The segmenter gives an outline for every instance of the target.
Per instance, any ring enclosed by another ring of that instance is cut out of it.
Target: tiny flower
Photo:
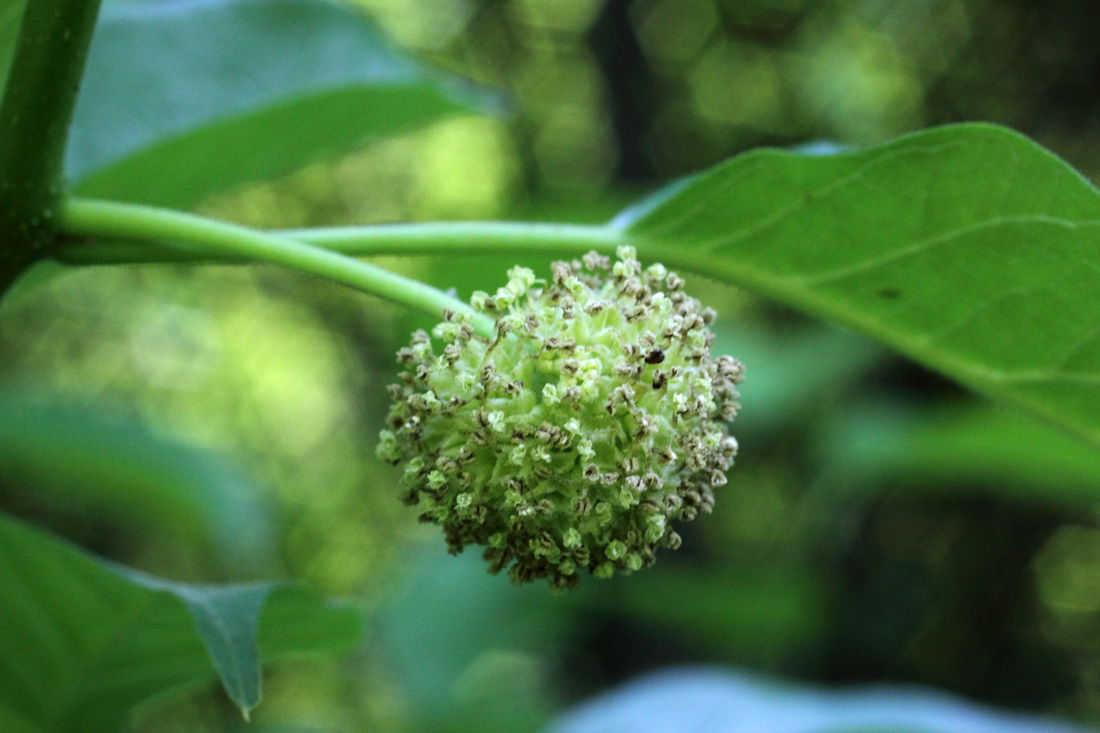
[[[743,364],[729,356],[711,357],[713,312],[682,292],[683,280],[659,264],[643,269],[631,247],[620,247],[616,262],[593,252],[572,263],[554,263],[548,280],[538,280],[529,268],[511,268],[507,284],[492,295],[478,291],[470,298],[473,309],[497,319],[492,339],[474,335],[470,314],[447,313],[431,335],[420,330],[397,356],[405,372],[400,383],[389,388],[394,400],[377,448],[378,457],[395,464],[405,462],[403,499],[417,507],[421,520],[441,524],[452,553],[480,544],[492,572],[506,571],[518,583],[546,577],[556,589],[575,586],[584,570],[599,578],[637,571],[654,562],[657,548],[678,548],[681,538],[671,527],[713,507],[714,489],[723,486],[739,447],[726,428],[739,409],[737,388],[744,376]]]

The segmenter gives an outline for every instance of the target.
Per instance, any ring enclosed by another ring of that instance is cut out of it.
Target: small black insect
[[[645,358],[645,362],[648,364],[658,364],[664,362],[665,356],[662,350],[658,348],[650,351]]]

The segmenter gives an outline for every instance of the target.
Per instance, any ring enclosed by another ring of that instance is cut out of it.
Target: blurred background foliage
[[[356,597],[368,611],[368,634],[360,651],[345,663],[278,668],[269,677],[257,724],[314,730],[522,730],[540,726],[554,712],[647,670],[684,662],[718,662],[826,684],[900,680],[935,686],[1000,706],[1051,712],[1100,725],[1100,463],[1089,449],[1026,419],[999,411],[866,341],[693,276],[688,284],[719,311],[720,347],[748,364],[742,415],[733,426],[743,451],[713,515],[684,528],[684,547],[636,577],[594,582],[562,597],[486,575],[475,552],[449,559],[436,529],[422,526],[395,498],[395,473],[373,457],[396,350],[423,320],[360,294],[270,268],[145,266],[77,270],[7,305],[0,314],[0,382],[56,400],[108,408],[159,435],[231,455],[261,486],[240,522],[270,527],[267,547],[255,550],[255,532],[228,531],[222,542],[248,535],[249,550],[228,554],[84,504],[57,503],[23,485],[0,485],[2,505],[113,559],[187,581],[292,574],[333,595]],[[204,203],[200,212],[249,225],[283,227],[414,220],[503,218],[599,222],[658,185],[759,145],[870,144],[922,127],[964,119],[1008,124],[1057,152],[1090,178],[1100,171],[1100,8],[1082,0],[1055,3],[966,0],[354,0],[399,46],[439,67],[511,92],[511,114],[499,118],[460,116]],[[466,295],[498,284],[512,261],[469,257],[445,260],[388,258],[380,263]],[[228,729],[238,716],[213,685],[150,710],[142,730]]]

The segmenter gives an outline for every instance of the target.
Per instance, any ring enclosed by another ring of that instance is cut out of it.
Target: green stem
[[[61,228],[66,234],[79,237],[141,239],[165,241],[201,258],[267,262],[323,277],[394,302],[413,307],[437,318],[448,308],[456,312],[471,311],[470,306],[432,287],[338,253],[332,252],[279,235],[261,232],[195,215],[147,206],[103,201],[73,199],[63,205],[60,220]],[[480,315],[475,321],[475,329],[484,336],[492,336],[492,320]]]
[[[516,253],[576,256],[592,250],[614,255],[615,247],[626,242],[618,230],[603,226],[498,222],[456,222],[382,225],[365,227],[346,227],[283,231],[279,235],[346,255],[363,256],[396,254],[405,255]],[[175,261],[193,261],[204,258],[203,254],[141,242],[106,241],[70,244],[57,252],[58,259],[74,264],[110,264]]]
[[[60,199],[65,144],[89,45],[101,0],[29,0],[26,5],[0,112],[0,294],[29,265],[43,257],[55,234],[55,220]]]
[[[398,253],[408,255],[465,254],[487,254],[503,252],[518,252],[556,256],[580,256],[592,250],[613,254],[616,246],[623,243],[620,232],[605,226],[512,222],[444,222],[440,223],[401,224],[366,227],[341,227],[287,231],[288,236],[349,255],[362,256]]]

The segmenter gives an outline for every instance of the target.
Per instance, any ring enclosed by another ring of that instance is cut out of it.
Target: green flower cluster
[[[510,281],[494,295],[475,292],[470,305],[497,320],[494,339],[476,336],[469,317],[448,312],[432,332],[443,348],[438,354],[428,333],[417,331],[397,359],[405,368],[401,383],[389,387],[394,401],[377,453],[395,465],[404,461],[404,501],[417,506],[422,521],[441,524],[451,551],[458,554],[469,544],[483,545],[492,573],[506,568],[515,583],[546,577],[557,588],[574,587],[584,567],[599,578],[638,570],[653,563],[657,547],[677,548],[681,540],[670,523],[689,520],[713,507],[713,488],[724,484],[738,447],[723,425],[735,417],[744,366],[731,356],[711,357],[713,311],[683,293],[683,280],[657,263],[643,271],[632,248],[620,247],[617,262],[591,252],[580,261],[554,263],[550,282],[537,280],[531,270],[517,267],[509,271]]]

